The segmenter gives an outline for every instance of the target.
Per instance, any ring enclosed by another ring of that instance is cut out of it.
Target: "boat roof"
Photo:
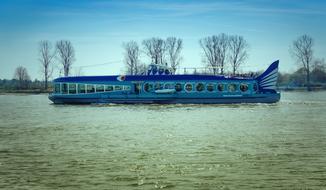
[[[110,75],[112,76],[79,76],[61,77],[54,80],[53,82],[90,82],[101,81],[99,82],[108,81],[122,81],[120,77],[124,76],[124,80],[123,81],[188,81],[197,80],[195,81],[203,80],[201,81],[210,80],[234,80],[232,81],[254,80],[254,78],[250,77],[230,77],[222,75]]]

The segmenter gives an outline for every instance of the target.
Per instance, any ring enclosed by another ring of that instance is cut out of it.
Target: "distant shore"
[[[0,89],[0,94],[46,94],[52,92],[52,90],[36,89],[20,90],[10,90]]]

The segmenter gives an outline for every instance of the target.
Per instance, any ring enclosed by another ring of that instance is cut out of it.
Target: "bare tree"
[[[247,58],[248,57],[247,50],[249,46],[245,39],[241,36],[235,35],[229,37],[229,48],[230,52],[229,56],[231,64],[233,70],[233,74],[234,76],[236,72],[241,64],[245,63],[244,62]]]
[[[227,56],[228,44],[229,39],[227,35],[223,33],[219,35],[218,36],[214,35],[210,37],[202,38],[199,42],[203,50],[205,55],[204,57],[204,61],[209,64],[212,68],[214,74],[217,74],[220,69],[220,74],[224,74],[224,69]]]
[[[143,44],[144,51],[150,58],[153,64],[163,64],[164,62],[164,57],[166,49],[166,44],[164,40],[159,38],[152,38],[144,40],[143,40],[142,44]]]
[[[21,66],[20,66],[16,68],[14,76],[14,79],[18,80],[19,84],[18,88],[21,89],[26,89],[28,87],[28,83],[30,80],[30,76],[29,76],[26,68]]]
[[[178,39],[175,37],[168,37],[166,41],[166,47],[171,68],[172,68],[172,73],[175,74],[176,70],[180,63],[182,58],[181,58],[180,54],[182,47],[182,39]]]
[[[305,72],[306,77],[307,89],[309,91],[311,90],[310,83],[310,66],[312,62],[313,58],[313,52],[312,48],[313,44],[313,40],[310,36],[306,35],[301,35],[303,36],[298,37],[293,43],[290,49],[290,51],[295,60],[302,65]]]
[[[53,71],[52,62],[53,58],[55,55],[55,51],[53,52],[51,52],[52,47],[50,42],[48,41],[41,41],[39,44],[39,50],[40,56],[39,60],[41,64],[42,68],[42,70],[41,70],[44,75],[44,88],[45,90],[48,89],[48,81],[51,76]]]
[[[63,66],[64,76],[69,76],[69,73],[71,69],[71,66],[73,62],[75,59],[75,52],[71,42],[66,40],[61,40],[56,43],[56,47],[59,54],[59,59],[61,63]]]
[[[125,51],[124,63],[126,64],[127,69],[127,73],[131,75],[135,75],[139,74],[139,69],[140,63],[139,59],[140,53],[139,47],[136,41],[130,41],[122,45]]]

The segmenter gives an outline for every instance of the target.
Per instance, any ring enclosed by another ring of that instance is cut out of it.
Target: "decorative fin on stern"
[[[267,70],[255,79],[257,80],[257,81],[261,90],[276,90],[276,85],[278,77],[278,70],[279,60],[278,60],[274,62],[267,68]]]

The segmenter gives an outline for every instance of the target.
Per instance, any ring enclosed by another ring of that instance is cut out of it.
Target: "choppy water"
[[[208,105],[52,105],[45,95],[0,95],[0,189],[162,189],[308,189],[326,189],[326,92],[290,92],[282,94],[281,102],[274,104]]]

